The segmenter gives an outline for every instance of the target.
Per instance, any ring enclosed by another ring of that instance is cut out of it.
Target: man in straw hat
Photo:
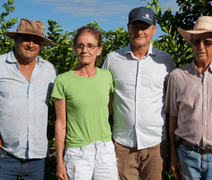
[[[172,59],[169,54],[155,48],[151,45],[151,40],[156,31],[155,20],[155,15],[151,9],[144,7],[138,7],[131,10],[129,14],[128,29],[130,40],[130,44],[124,48],[110,53],[107,57],[104,63],[103,68],[110,70],[114,78],[115,91],[113,101],[114,116],[113,135],[117,158],[119,175],[122,180],[138,180],[139,172],[142,179],[147,180],[159,180],[163,179],[164,172],[165,168],[167,143],[166,142],[166,128],[165,121],[166,115],[163,111],[163,106],[165,90],[165,78],[175,67]]]
[[[48,113],[49,97],[57,72],[54,66],[50,63],[37,56],[41,46],[48,46],[54,45],[50,40],[44,37],[44,31],[45,27],[43,23],[39,21],[33,21],[22,18],[16,32],[7,32],[6,35],[14,39],[16,44],[15,48],[11,50],[7,53],[0,56],[0,145],[0,179],[17,179],[17,177],[21,177],[24,179],[48,179],[48,151],[47,128],[47,117]]]
[[[178,27],[178,31],[187,42],[191,45],[194,55],[193,62],[180,68],[175,70],[170,74],[166,99],[165,106],[165,111],[170,113],[169,128],[171,164],[171,169],[176,179],[184,179],[188,180],[199,179],[212,180],[212,63],[211,65],[212,57],[212,17],[208,16],[203,16],[198,18],[192,31],[186,31]],[[178,139],[176,144],[175,141],[176,137]]]

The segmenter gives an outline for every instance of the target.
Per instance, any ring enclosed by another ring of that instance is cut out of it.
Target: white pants
[[[86,146],[84,146],[76,148],[66,148],[64,159],[64,163],[67,170],[67,175],[68,173],[69,180],[118,180],[118,175],[117,164],[114,147],[112,141],[108,142],[97,141]]]

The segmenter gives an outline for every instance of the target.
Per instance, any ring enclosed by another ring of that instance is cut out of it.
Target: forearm
[[[169,132],[170,148],[170,152],[171,156],[174,152],[174,154],[176,153],[175,140],[175,131],[177,128],[178,127],[177,122],[177,117],[173,116],[170,116],[169,119]]]
[[[181,169],[177,153],[175,145],[175,131],[177,128],[178,127],[177,122],[177,117],[171,116],[169,118],[169,131],[170,147],[170,168],[173,174],[176,179],[177,180],[179,180],[180,179]]]
[[[66,101],[61,99],[54,98],[56,115],[55,132],[56,144],[57,162],[57,167],[56,174],[57,178],[62,180],[66,180],[68,179],[65,167],[63,161],[63,154],[65,141],[66,133]]]
[[[65,141],[66,133],[66,104],[65,100],[56,99],[56,98],[54,99],[55,103],[56,119],[55,127],[55,131],[56,147],[57,159],[57,163],[63,163],[63,154]]]
[[[63,154],[65,141],[66,131],[66,125],[62,124],[61,124],[59,120],[56,120],[55,127],[55,131],[56,147],[57,159],[57,163],[63,163]]]

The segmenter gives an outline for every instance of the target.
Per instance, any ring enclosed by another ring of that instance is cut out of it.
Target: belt
[[[207,146],[205,147],[201,147],[193,145],[184,140],[182,140],[182,144],[183,144],[188,147],[192,149],[197,152],[202,153],[200,154],[205,154],[212,153],[212,147]]]

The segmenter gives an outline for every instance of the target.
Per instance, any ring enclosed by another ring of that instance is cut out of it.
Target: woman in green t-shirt
[[[78,64],[76,68],[60,75],[56,78],[52,94],[55,102],[56,118],[55,130],[56,134],[57,167],[57,174],[58,179],[67,179],[88,180],[93,179],[102,180],[117,180],[118,176],[114,146],[111,140],[111,132],[108,120],[108,106],[110,94],[114,92],[112,76],[109,71],[97,68],[95,65],[97,57],[100,56],[103,47],[101,44],[102,40],[100,32],[88,26],[84,26],[77,30],[74,40],[74,49],[78,59]],[[64,144],[66,144],[66,148],[64,158],[63,156]]]

